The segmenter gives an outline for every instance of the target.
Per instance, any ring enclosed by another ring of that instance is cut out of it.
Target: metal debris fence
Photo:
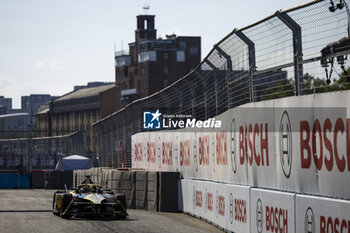
[[[346,59],[350,53],[349,32],[349,10],[347,1],[339,1],[344,4],[332,13],[329,8],[331,5],[329,1],[316,0],[290,9],[278,11],[269,17],[240,29],[235,29],[224,38],[218,42],[195,70],[166,88],[148,97],[134,101],[123,109],[97,122],[93,126],[97,136],[96,143],[100,166],[121,167],[123,162],[123,153],[115,150],[116,141],[124,140],[126,144],[126,167],[131,167],[131,135],[143,131],[142,111],[154,111],[158,109],[164,114],[185,114],[190,115],[194,118],[204,120],[215,116],[229,109],[247,103],[296,95],[312,94],[322,92],[349,89],[349,77],[347,73]],[[333,46],[325,47],[333,42]]]

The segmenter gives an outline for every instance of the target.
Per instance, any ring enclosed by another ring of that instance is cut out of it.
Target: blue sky
[[[286,9],[307,2],[303,0],[291,0],[287,1],[269,0],[262,1],[257,0],[245,1],[223,0],[212,1],[208,0],[179,0],[175,1],[153,0],[134,0],[130,1],[110,0],[0,0],[0,95],[13,98],[13,107],[20,108],[20,99],[21,95],[40,94],[62,95],[72,90],[74,85],[80,85],[95,81],[114,81],[114,43],[117,50],[127,49],[129,43],[134,41],[134,31],[136,27],[136,15],[144,14],[142,7],[146,4],[151,5],[148,14],[156,14],[155,25],[158,37],[173,33],[184,36],[202,36],[202,58],[204,58],[215,44],[234,29],[242,27],[262,19],[280,9]]]

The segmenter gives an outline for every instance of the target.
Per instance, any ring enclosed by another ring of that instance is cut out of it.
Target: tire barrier
[[[213,182],[184,179],[179,181],[179,189],[182,190],[179,194],[179,202],[182,202],[182,208],[183,212],[202,219],[228,232],[250,232],[254,233],[271,232],[286,232],[291,233],[304,232],[308,233],[325,232],[350,232],[350,219],[349,215],[350,205],[350,201],[325,197],[300,194],[257,188],[252,188],[248,186],[219,183]]]

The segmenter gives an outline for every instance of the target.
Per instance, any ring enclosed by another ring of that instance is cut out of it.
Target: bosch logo
[[[284,111],[281,118],[280,127],[279,137],[280,153],[280,161],[283,172],[288,179],[291,173],[292,159],[292,133],[290,121],[287,111]]]
[[[315,233],[315,219],[314,215],[313,210],[309,207],[306,212],[305,217],[305,233]]]
[[[230,223],[233,224],[234,216],[234,212],[233,199],[233,195],[234,194],[230,193],[229,203],[230,219]]]
[[[231,164],[233,172],[236,173],[236,142],[235,138],[236,126],[235,119],[233,119],[231,125]]]
[[[258,199],[256,206],[256,214],[257,228],[257,232],[260,233],[262,232],[263,228],[263,207],[262,203],[260,199]]]

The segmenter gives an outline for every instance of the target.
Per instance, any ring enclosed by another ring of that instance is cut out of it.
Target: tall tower
[[[141,40],[145,40],[143,39],[150,40],[155,40],[156,38],[155,19],[155,15],[138,15],[137,18],[137,28],[135,31],[135,42],[137,43]]]

